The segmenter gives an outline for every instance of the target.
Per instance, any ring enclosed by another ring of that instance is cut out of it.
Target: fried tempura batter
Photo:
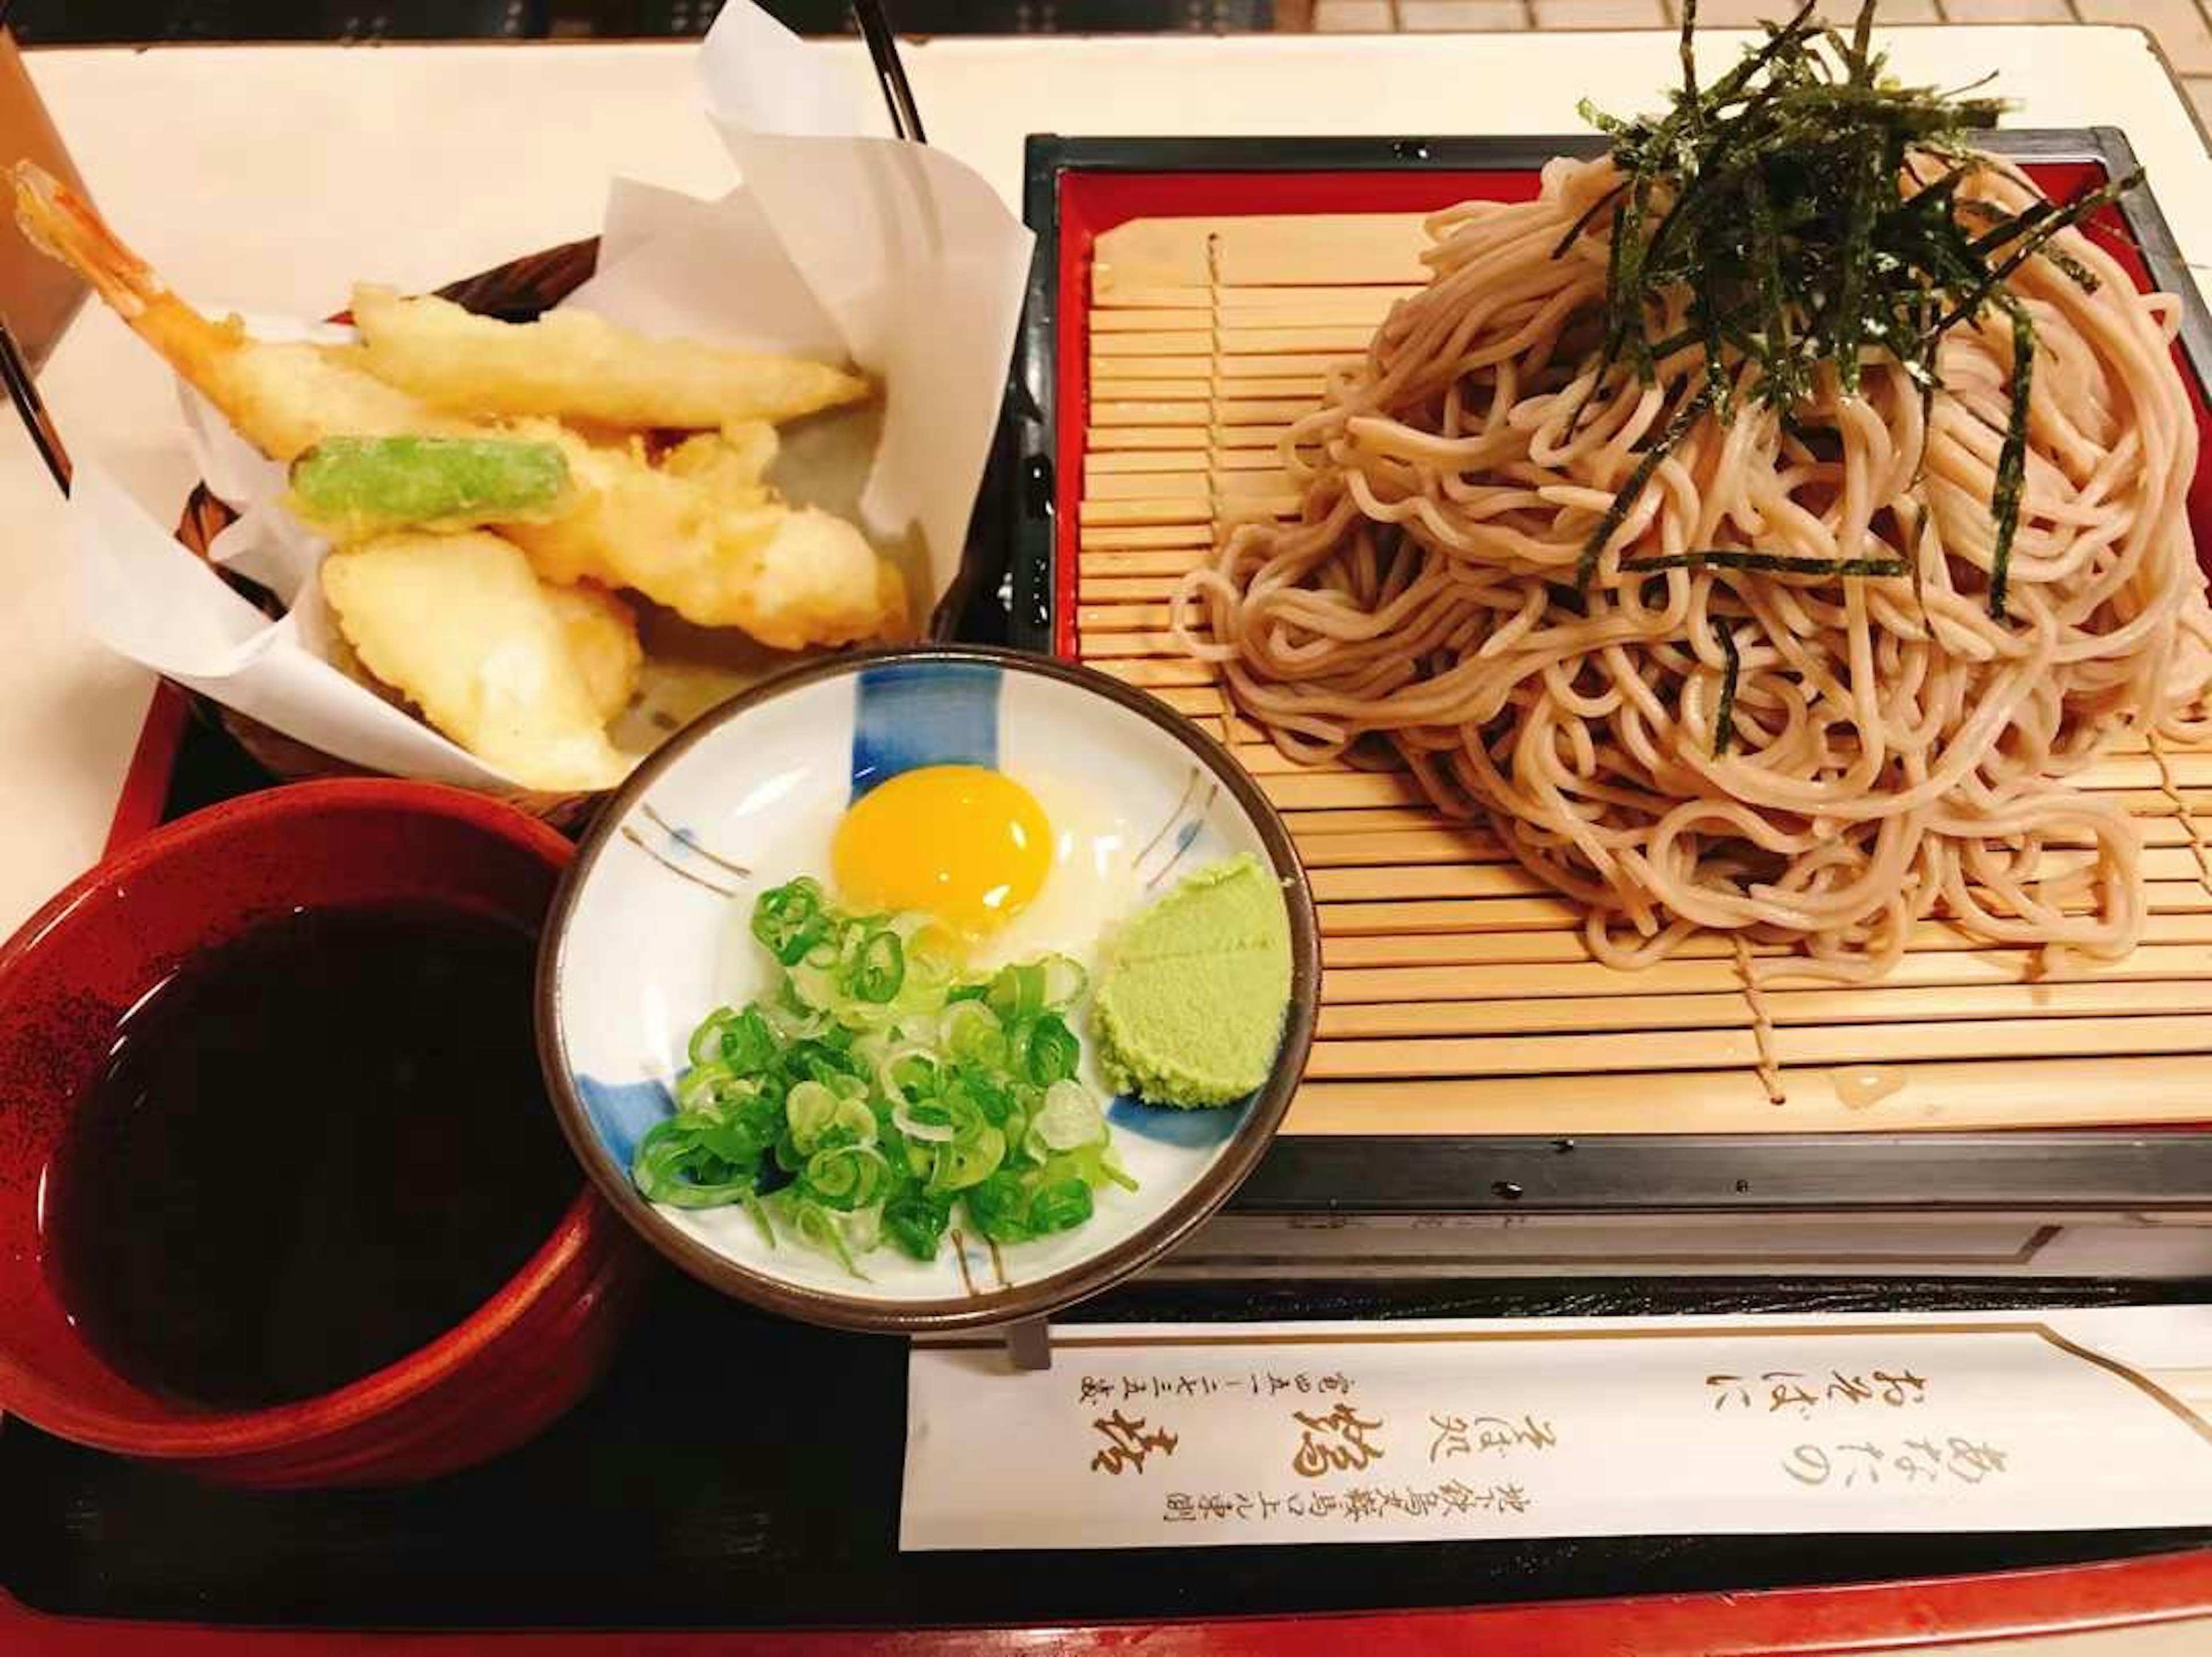
[[[559,584],[541,581],[541,585],[563,629],[570,654],[602,722],[611,722],[626,710],[638,688],[643,667],[643,654],[635,613],[624,600],[595,583]]]
[[[540,582],[519,549],[494,533],[475,532],[453,535],[397,533],[331,552],[322,564],[322,587],[340,629],[369,672],[416,704],[431,724],[524,788],[556,792],[598,790],[618,784],[630,764],[609,741],[604,726],[618,673],[610,670],[611,612],[581,590],[562,597]],[[580,629],[587,637],[583,650],[574,643]]]
[[[562,434],[572,478],[582,499],[575,510],[546,522],[501,526],[545,576],[562,582],[592,578],[609,586],[634,588],[699,624],[738,627],[766,644],[786,649],[897,637],[907,625],[904,582],[852,525],[825,512],[783,505],[756,481],[769,455],[746,453],[759,447],[757,435],[745,430],[736,442],[711,433],[688,441],[663,468],[646,465],[642,453],[596,448]]]
[[[647,336],[584,311],[563,308],[523,324],[479,315],[436,296],[402,297],[389,288],[364,283],[353,289],[352,313],[374,374],[436,405],[459,412],[578,419],[634,429],[712,429],[738,420],[783,421],[866,398],[869,382],[823,362]]]

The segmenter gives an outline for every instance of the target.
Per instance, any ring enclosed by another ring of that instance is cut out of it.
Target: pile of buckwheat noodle
[[[1659,959],[1703,929],[1762,944],[1759,973],[1869,980],[1894,965],[1922,917],[1940,914],[1978,939],[2108,959],[2132,948],[2144,921],[2137,833],[2120,803],[2067,781],[2130,730],[2201,735],[2212,624],[2184,507],[2198,453],[2195,415],[2170,353],[2179,302],[2146,295],[2092,240],[2069,228],[2052,246],[2097,277],[2093,291],[2050,258],[2028,259],[2008,280],[2036,330],[2027,461],[2002,620],[1991,615],[1992,498],[2008,417],[2014,334],[1996,310],[1944,335],[1930,408],[1896,359],[1869,346],[1856,396],[1823,364],[1790,433],[1776,408],[1739,396],[1727,423],[1704,414],[1666,454],[1577,591],[1577,559],[1640,456],[1706,377],[1695,345],[1582,403],[1597,380],[1609,217],[1599,211],[1562,253],[1570,229],[1619,180],[1612,161],[1554,161],[1528,203],[1470,202],[1432,216],[1430,285],[1395,306],[1362,361],[1330,375],[1324,405],[1294,424],[1284,451],[1304,496],[1297,522],[1244,525],[1176,593],[1174,630],[1186,649],[1218,664],[1239,707],[1297,759],[1407,765],[1440,811],[1486,817],[1519,862],[1584,905],[1594,955],[1624,968]],[[1871,577],[1697,565],[1624,573],[1624,563],[1710,547],[1826,560],[1900,559],[1912,574]],[[1965,190],[2013,213],[2035,198],[2027,180],[1990,158]],[[1717,729],[1728,661],[1727,635],[1739,662],[1727,741]]]

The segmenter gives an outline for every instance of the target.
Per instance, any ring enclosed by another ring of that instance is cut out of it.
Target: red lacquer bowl
[[[605,1368],[651,1258],[584,1179],[555,1230],[514,1277],[460,1325],[393,1365],[329,1394],[264,1410],[222,1413],[195,1410],[147,1392],[112,1370],[71,1326],[49,1282],[40,1227],[43,1173],[60,1142],[74,1103],[106,1053],[118,1014],[191,954],[232,937],[257,918],[298,906],[427,901],[539,924],[572,848],[557,832],[511,808],[463,791],[386,779],[295,784],[221,804],[143,837],[59,893],[0,948],[0,1408],[69,1440],[178,1465],[223,1483],[266,1487],[391,1483],[430,1477],[489,1459],[527,1440],[579,1400]]]

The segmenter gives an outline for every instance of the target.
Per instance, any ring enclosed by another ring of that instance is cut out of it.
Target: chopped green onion
[[[916,1259],[925,1261],[934,1259],[950,1221],[951,1199],[932,1197],[916,1186],[908,1185],[885,1203],[883,1215],[884,1229],[903,1252]]]
[[[1036,1118],[1036,1132],[1046,1145],[1054,1151],[1069,1150],[1104,1138],[1107,1130],[1103,1112],[1090,1092],[1072,1081],[1055,1081],[1046,1092],[1042,1109]]]
[[[632,1177],[647,1199],[685,1209],[742,1205],[770,1246],[783,1233],[857,1270],[856,1258],[885,1245],[921,1261],[936,1258],[961,1207],[975,1231],[1001,1244],[1062,1232],[1090,1219],[1098,1189],[1136,1186],[1113,1157],[1102,1102],[1078,1080],[1082,1047],[1070,1019],[1088,981],[1081,965],[1060,954],[964,977],[951,933],[926,915],[856,915],[838,910],[819,883],[802,878],[762,894],[752,906],[751,933],[782,969],[771,990],[746,1007],[716,1008],[691,1035],[688,1067],[675,1082],[678,1112],[642,1137]]]
[[[756,904],[751,923],[753,935],[781,964],[790,967],[804,959],[813,947],[829,935],[829,927],[821,888],[813,881],[802,878],[764,894]]]
[[[1042,973],[1042,992],[1043,1008],[1054,1011],[1062,1010],[1072,1005],[1087,988],[1088,976],[1080,964],[1064,954],[1053,954],[1043,957],[1034,966]]]
[[[1080,1041],[1057,1014],[1047,1013],[1039,1016],[1029,1030],[1024,1063],[1030,1080],[1040,1087],[1048,1087],[1075,1075],[1079,1061]]]
[[[955,1062],[991,1069],[1005,1064],[1008,1050],[1006,1034],[997,1016],[981,1000],[965,999],[947,1004],[940,1016],[939,1027],[945,1047]]]
[[[877,1003],[889,1002],[896,995],[905,978],[905,952],[898,936],[890,930],[880,930],[869,935],[847,974],[845,983],[849,993],[863,1001]]]
[[[939,1148],[927,1188],[937,1194],[957,1191],[974,1185],[990,1176],[1005,1159],[1007,1148],[1006,1136],[999,1129],[985,1124],[968,1135],[957,1135],[949,1142]]]
[[[986,1238],[1003,1244],[1027,1240],[1033,1234],[1029,1224],[1030,1192],[1019,1178],[1009,1172],[1000,1172],[978,1183],[966,1192],[965,1201],[969,1217]]]
[[[1080,1179],[1067,1179],[1040,1187],[1031,1197],[1026,1218],[1031,1233],[1042,1235],[1073,1228],[1090,1220],[1094,1210],[1091,1187]]]

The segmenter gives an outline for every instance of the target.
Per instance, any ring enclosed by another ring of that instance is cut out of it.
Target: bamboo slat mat
[[[1749,989],[1732,942],[1711,937],[1642,973],[1620,973],[1588,958],[1577,910],[1506,857],[1489,832],[1438,818],[1403,774],[1297,766],[1232,710],[1211,668],[1179,653],[1169,635],[1168,600],[1177,578],[1239,521],[1297,510],[1277,447],[1289,423],[1318,400],[1327,365],[1358,354],[1390,305],[1424,280],[1418,215],[1138,220],[1101,235],[1094,249],[1088,347],[1089,415],[1078,524],[1076,640],[1080,658],[1155,695],[1221,736],[1286,816],[1318,901],[1325,968],[1317,1041],[1285,1130],[1311,1135],[1891,1130],[2191,1122],[2212,1117],[2212,751],[2141,744],[2108,757],[2081,782],[2123,798],[2143,828],[2151,918],[2143,945],[2124,963],[2039,976],[2033,951],[1980,947],[1939,919],[1922,924],[1899,969],[1878,986]]]

